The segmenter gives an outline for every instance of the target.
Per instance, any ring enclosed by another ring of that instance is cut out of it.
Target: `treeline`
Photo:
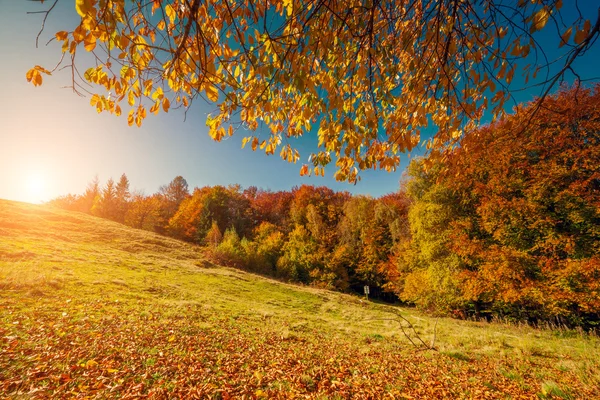
[[[387,281],[385,267],[394,246],[408,234],[407,217],[409,201],[405,193],[390,194],[377,199],[365,196],[352,196],[346,192],[335,192],[329,188],[304,185],[291,190],[274,192],[251,187],[243,189],[238,185],[195,188],[190,194],[186,180],[179,176],[150,196],[129,192],[129,180],[124,173],[116,185],[111,178],[103,187],[95,180],[89,184],[84,194],[63,196],[50,202],[54,205],[103,217],[138,228],[150,230],[193,243],[206,246],[208,255],[219,263],[286,280],[337,290],[362,290],[364,285],[370,285],[371,296],[392,300],[397,299],[391,290],[384,291]]]
[[[209,255],[217,262],[290,281],[343,291],[361,291],[364,285],[370,286],[372,296],[389,300],[398,299],[434,313],[457,316],[500,317],[533,322],[548,321],[575,326],[598,327],[600,315],[600,85],[592,89],[565,89],[545,100],[542,106],[519,107],[514,114],[465,136],[454,150],[413,161],[399,191],[377,199],[306,185],[287,191],[272,192],[251,187],[243,190],[240,186],[195,188],[190,194],[186,180],[179,176],[151,196],[129,192],[129,183],[125,175],[115,184],[111,179],[101,188],[97,179],[90,184],[83,195],[62,197],[51,202],[67,209],[82,211],[205,246]]]

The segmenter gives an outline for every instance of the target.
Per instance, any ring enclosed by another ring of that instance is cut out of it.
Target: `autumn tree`
[[[280,191],[274,192],[253,187],[249,187],[243,191],[243,195],[249,200],[251,209],[249,213],[250,222],[253,226],[257,227],[264,222],[270,223],[276,226],[283,232],[288,232],[290,229],[290,209],[294,194],[288,191]]]
[[[166,233],[169,224],[169,220],[175,215],[179,207],[184,200],[189,197],[189,190],[187,181],[181,176],[176,176],[169,184],[160,186],[158,193],[160,201],[160,207],[159,211],[160,219],[157,223],[156,231],[160,233]]]
[[[145,196],[142,191],[134,191],[131,195],[128,205],[125,217],[125,224],[126,224],[135,228],[153,231],[158,222],[160,205],[160,200],[158,195]]]
[[[376,168],[392,171],[400,164],[400,154],[421,144],[423,130],[435,125],[436,137],[427,144],[437,147],[456,142],[464,132],[471,131],[487,111],[494,118],[501,115],[516,89],[538,88],[542,100],[560,80],[581,77],[573,69],[576,58],[592,53],[600,31],[600,10],[592,2],[552,0],[505,2],[498,0],[485,1],[383,0],[320,0],[246,1],[155,0],[146,2],[127,2],[123,0],[76,0],[75,7],[81,18],[78,24],[56,33],[54,38],[62,45],[63,59],[72,71],[72,89],[81,94],[92,84],[90,104],[98,110],[127,115],[129,124],[140,125],[149,113],[167,112],[173,108],[187,108],[200,96],[216,106],[207,119],[210,135],[218,141],[239,131],[248,133],[241,143],[296,163],[301,156],[290,140],[317,131],[320,149],[310,156],[310,162],[301,167],[301,173],[323,175],[326,164],[335,163],[337,180],[357,181],[360,170]],[[39,65],[27,72],[27,79],[35,85],[42,84],[42,74],[52,73]],[[96,64],[86,69],[78,59],[82,50],[94,53]]]
[[[399,233],[399,226],[406,222],[407,207],[399,208],[395,201],[396,197],[400,198],[401,195],[389,195],[382,199],[376,199],[366,196],[355,196],[347,200],[344,205],[342,217],[338,226],[339,239],[334,258],[343,258],[346,264],[345,268],[349,278],[349,283],[355,290],[360,291],[364,285],[369,285],[373,297],[381,297],[386,280],[387,260]]]
[[[497,307],[497,311],[512,314],[520,313],[528,318],[540,319],[557,318],[563,322],[575,323],[599,317],[597,312],[600,302],[598,279],[600,272],[600,138],[600,86],[596,85],[593,89],[563,88],[556,94],[545,99],[542,109],[528,122],[528,129],[516,129],[524,113],[517,113],[465,137],[448,159],[443,183],[461,196],[463,204],[468,204],[475,212],[462,218],[456,218],[453,224],[453,251],[463,259],[468,260],[471,267],[463,273],[463,293],[468,299],[485,297]],[[532,103],[524,108],[536,107]]]
[[[217,247],[223,238],[223,236],[216,221],[214,220],[213,219],[211,226],[211,227],[207,233],[205,239],[206,244],[212,247]]]
[[[204,188],[196,188],[191,196],[184,199],[176,210],[176,212],[168,222],[167,232],[176,238],[199,243],[203,241],[209,228],[213,220],[209,220],[203,217],[204,209],[204,200],[211,188],[206,187]]]
[[[217,224],[221,233],[232,227],[241,237],[250,235],[252,228],[248,215],[249,202],[243,195],[239,186],[222,187],[218,185],[213,187],[196,188],[192,196],[184,199],[173,217],[169,220],[168,231],[175,236],[182,239],[199,243],[204,243],[205,238],[213,223]]]
[[[413,202],[409,210],[410,238],[398,243],[388,265],[388,279],[401,298],[431,311],[442,312],[457,310],[531,321],[550,320],[571,325],[593,326],[599,322],[600,230],[600,169],[600,85],[589,89],[563,87],[559,92],[546,98],[537,114],[527,117],[529,108],[537,107],[536,103],[525,105],[523,109],[470,133],[462,139],[459,146],[446,153],[446,160],[420,160],[409,165],[410,181],[405,185]],[[527,118],[527,128],[523,130],[523,118]]]

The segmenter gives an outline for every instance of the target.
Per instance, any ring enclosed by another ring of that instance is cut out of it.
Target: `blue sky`
[[[69,89],[60,88],[69,83],[68,73],[60,73],[44,80],[44,84],[37,88],[26,82],[25,72],[37,64],[49,68],[59,60],[60,48],[55,42],[45,47],[46,41],[57,31],[74,27],[79,19],[74,10],[73,1],[61,0],[49,18],[37,49],[34,41],[43,16],[25,13],[44,9],[48,5],[22,0],[0,0],[0,52],[3,62],[0,84],[2,95],[0,102],[0,198],[38,202],[69,193],[81,193],[89,181],[97,174],[103,183],[110,177],[117,179],[124,172],[129,177],[132,187],[151,193],[181,174],[191,186],[240,184],[245,187],[252,185],[273,190],[287,190],[300,184],[325,185],[334,189],[375,196],[397,191],[403,171],[409,159],[403,155],[402,168],[396,172],[366,171],[362,173],[363,180],[355,186],[333,180],[334,166],[326,169],[326,177],[299,177],[300,164],[289,164],[277,157],[241,148],[241,136],[235,136],[216,144],[208,136],[205,121],[210,106],[197,102],[188,112],[186,122],[182,112],[177,111],[148,117],[141,128],[128,127],[125,115],[119,118],[106,114],[98,114],[89,104],[89,99],[81,99]],[[306,162],[310,152],[316,150],[317,139],[313,136],[304,138],[300,144],[301,162]],[[595,53],[577,68],[584,76],[592,74],[600,59]],[[528,100],[532,94],[522,92],[520,99]]]

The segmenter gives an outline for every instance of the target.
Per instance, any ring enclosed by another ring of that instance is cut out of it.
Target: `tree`
[[[160,202],[160,210],[159,215],[161,216],[161,220],[157,222],[156,230],[160,233],[164,233],[169,223],[169,221],[175,214],[183,201],[190,196],[187,181],[181,176],[177,176],[167,185],[163,185],[159,188]]]
[[[129,181],[126,174],[122,174],[116,186],[115,191],[115,219],[117,222],[124,223],[128,207],[128,203],[131,196],[129,189]]]
[[[419,308],[434,312],[446,313],[463,305],[460,288],[459,275],[465,266],[459,255],[452,251],[451,223],[460,216],[460,197],[438,182],[442,165],[438,162],[428,169],[424,168],[424,159],[412,161],[408,168],[408,172],[411,178],[406,185],[406,191],[412,202],[408,215],[410,227],[410,235],[401,239],[396,245],[394,253],[387,264],[387,277],[393,280],[387,286],[395,291],[402,300],[416,304]]]
[[[220,232],[225,232],[228,228],[233,228],[237,234],[243,237],[250,233],[252,228],[246,211],[250,209],[248,199],[244,197],[238,186],[225,187],[217,185],[213,187],[196,188],[192,196],[187,198],[182,202],[174,216],[169,221],[168,230],[177,237],[186,240],[202,243],[213,223],[217,224]]]
[[[176,209],[181,203],[185,198],[189,196],[189,189],[187,181],[181,176],[177,176],[167,185],[164,185],[159,188],[159,192],[164,196],[166,201],[170,204],[172,208]]]
[[[217,247],[221,241],[223,237],[223,236],[218,226],[217,222],[213,219],[211,227],[208,232],[205,238],[205,240],[206,244],[212,247]]]
[[[310,271],[320,266],[320,260],[317,254],[318,249],[317,244],[311,236],[309,231],[301,225],[297,225],[290,234],[287,241],[283,247],[283,254],[277,262],[277,275],[282,278],[305,283],[310,283]]]
[[[515,131],[524,113],[516,114],[467,135],[449,157],[442,183],[461,196],[461,203],[474,211],[452,222],[452,251],[470,264],[469,270],[463,273],[463,292],[466,299],[485,298],[501,312],[520,315],[532,319],[558,318],[561,322],[578,323],[587,319],[598,319],[600,263],[600,163],[600,84],[591,89],[563,87],[557,94],[547,97],[540,111],[530,120],[528,129]]]
[[[112,178],[109,178],[104,189],[102,191],[100,196],[96,198],[96,201],[92,209],[93,214],[101,217],[114,220],[116,215],[116,191],[114,181]]]
[[[401,298],[433,311],[469,310],[509,318],[533,321],[550,320],[571,325],[598,326],[600,304],[600,169],[600,84],[591,89],[564,87],[556,94],[547,97],[538,113],[528,121],[528,129],[517,129],[527,112],[518,112],[466,135],[444,160],[430,161],[430,168],[424,168],[425,159],[409,165],[410,180],[405,187],[413,202],[409,212],[410,238],[399,242],[388,266],[388,278]],[[537,107],[534,102],[525,108]]]
[[[213,1],[187,0],[128,2],[121,0],[76,0],[76,9],[82,19],[76,28],[55,33],[70,64],[73,90],[82,93],[90,82],[96,89],[90,102],[97,110],[120,114],[127,111],[129,124],[140,125],[148,113],[166,112],[175,107],[187,108],[200,96],[216,104],[216,111],[208,116],[209,134],[217,141],[238,131],[251,133],[241,142],[272,155],[279,150],[281,158],[294,163],[301,157],[289,140],[317,130],[320,148],[301,169],[301,174],[324,174],[324,167],[335,160],[337,180],[357,181],[359,170],[377,168],[392,171],[400,164],[399,154],[420,144],[422,130],[433,124],[438,128],[434,139],[427,144],[437,148],[454,143],[466,132],[471,130],[488,110],[494,118],[501,115],[514,89],[541,87],[540,102],[560,80],[569,79],[576,58],[591,53],[600,33],[600,10],[587,1],[586,13],[593,17],[587,20],[580,11],[586,4],[563,6],[563,0],[521,0],[517,2],[461,0],[355,0]],[[82,48],[95,54],[96,65],[79,74],[77,56]],[[38,65],[27,72],[27,79],[37,86],[50,71]],[[540,45],[540,37],[556,39],[550,47]],[[545,58],[550,50],[558,52],[556,59]],[[525,83],[512,81],[523,73]]]
[[[96,175],[91,182],[89,182],[86,188],[84,193],[81,197],[81,207],[79,211],[85,212],[89,214],[92,214],[92,209],[100,193],[99,179],[97,175]]]
[[[147,196],[142,192],[136,191],[132,193],[130,202],[129,202],[125,219],[126,224],[135,228],[153,231],[156,224],[159,214],[160,201],[158,195]]]
[[[350,284],[355,290],[360,291],[364,285],[370,285],[372,297],[381,297],[381,289],[385,283],[387,265],[385,265],[395,240],[393,236],[398,235],[397,230],[401,220],[406,220],[406,209],[403,214],[395,203],[396,198],[400,199],[400,195],[389,195],[381,199],[375,199],[365,196],[355,196],[347,200],[344,205],[344,213],[338,227],[340,238],[336,251],[333,256],[334,259],[345,259],[347,272],[350,276]]]

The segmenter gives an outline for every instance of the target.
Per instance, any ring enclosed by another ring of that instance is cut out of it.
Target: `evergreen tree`
[[[115,214],[114,216],[116,221],[124,223],[129,201],[131,196],[129,189],[129,181],[126,174],[122,174],[119,181],[116,186],[115,191]]]

